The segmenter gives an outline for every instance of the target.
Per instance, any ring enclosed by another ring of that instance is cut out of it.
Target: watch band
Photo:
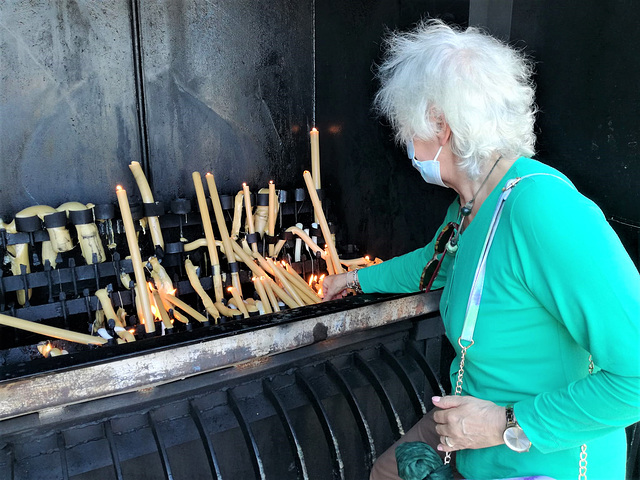
[[[531,444],[530,440],[517,422],[515,416],[513,404],[509,404],[505,407],[506,423],[506,427],[503,434],[503,439],[507,447],[512,450],[521,453],[529,451]]]
[[[517,425],[517,421],[516,421],[514,412],[514,408],[513,404],[509,404],[505,407],[506,419],[507,423],[506,428],[509,428]]]

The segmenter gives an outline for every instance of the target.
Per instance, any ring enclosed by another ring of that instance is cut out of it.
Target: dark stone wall
[[[636,59],[640,42],[640,4],[626,1],[603,2],[588,0],[579,4],[547,1],[478,1],[477,17],[488,21],[485,27],[526,51],[536,63],[537,101],[539,108],[537,158],[565,172],[583,193],[595,201],[602,209],[634,260],[639,264],[640,190],[640,151],[638,145],[640,130],[640,65]],[[425,184],[411,166],[404,152],[392,145],[390,129],[369,112],[376,86],[371,68],[380,55],[379,44],[385,28],[406,30],[422,17],[429,15],[465,26],[469,18],[469,2],[445,1],[420,2],[416,1],[388,2],[359,1],[355,2],[323,2],[317,5],[318,62],[318,122],[325,133],[320,143],[324,163],[325,185],[338,203],[339,224],[344,230],[345,237],[369,253],[388,258],[421,246],[432,237],[452,196],[452,192]],[[505,17],[500,9],[510,9],[511,17]]]
[[[220,193],[236,193],[245,180],[255,190],[273,179],[279,187],[302,185],[301,174],[310,161],[308,132],[312,125],[313,71],[313,13],[311,1],[276,0],[265,3],[243,0],[228,2],[190,2],[129,0],[34,2],[12,0],[0,3],[0,62],[3,71],[0,86],[0,214],[7,222],[22,208],[37,204],[56,206],[67,201],[115,203],[115,185],[121,183],[132,197],[139,195],[128,166],[131,161],[140,161],[149,177],[157,200],[168,202],[178,196],[193,196],[192,171],[214,172]]]
[[[323,165],[323,187],[327,188],[329,197],[337,204],[335,210],[342,239],[360,246],[363,253],[386,259],[424,245],[439,226],[445,210],[454,197],[453,191],[426,185],[407,158],[405,151],[395,146],[390,128],[371,112],[371,103],[377,87],[374,77],[373,65],[381,56],[381,40],[387,30],[408,29],[427,14],[466,26],[469,14],[469,1],[420,1],[380,2],[363,0],[350,2],[320,2],[316,3],[317,27],[317,79],[318,127],[321,132],[320,148]]]

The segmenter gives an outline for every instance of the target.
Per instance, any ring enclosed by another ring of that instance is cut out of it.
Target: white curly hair
[[[435,19],[423,21],[410,32],[389,34],[385,40],[385,55],[376,72],[381,86],[374,99],[374,109],[389,120],[399,143],[405,145],[414,138],[428,141],[435,138],[440,121],[445,120],[452,130],[451,148],[462,169],[472,179],[478,178],[485,165],[496,153],[507,156],[533,156],[535,140],[534,125],[537,109],[534,102],[533,66],[523,53],[474,28],[457,29]]]

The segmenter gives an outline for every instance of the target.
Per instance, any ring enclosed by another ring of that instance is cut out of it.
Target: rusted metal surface
[[[40,411],[57,408],[66,405],[147,388],[222,368],[253,362],[257,359],[309,345],[323,340],[327,341],[353,333],[405,320],[437,311],[440,293],[430,293],[406,296],[344,310],[331,312],[233,335],[165,349],[68,370],[61,371],[0,383],[0,420]]]

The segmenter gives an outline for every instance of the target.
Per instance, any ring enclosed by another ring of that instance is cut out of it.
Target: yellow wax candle
[[[267,281],[265,276],[261,276],[257,278],[260,284],[261,283],[265,290],[274,312],[280,312],[280,307],[278,301],[270,285]]]
[[[314,182],[315,187],[317,190],[321,189],[320,157],[319,150],[319,134],[318,130],[314,127],[310,132],[311,158],[311,171]],[[318,219],[317,214],[315,218],[317,224]]]
[[[246,183],[242,183],[243,189],[245,209],[246,213],[247,225],[249,232],[252,236],[255,232],[254,222],[251,202],[250,191],[248,186]],[[252,251],[256,252],[258,251],[257,246],[257,242],[251,243]]]
[[[300,291],[304,294],[311,303],[320,303],[321,299],[317,295],[316,293],[307,282],[305,282],[303,278],[299,276],[297,272],[288,264],[284,261],[284,270],[291,280],[298,286]]]
[[[154,198],[146,177],[139,163],[139,162],[134,161],[128,166],[133,174],[141,194],[142,199],[144,203],[154,203]],[[152,217],[147,217],[150,231],[154,245],[154,246],[158,245],[164,250],[164,243],[158,216],[150,216]]]
[[[150,300],[148,295],[145,276],[136,234],[126,191],[119,184],[116,189],[116,193],[124,226],[136,282],[135,288],[136,294],[140,301],[140,322],[144,322],[146,332],[149,333],[155,332],[154,318],[151,312]]]
[[[214,290],[216,301],[221,302],[224,297],[222,289],[222,284],[219,266],[219,260],[209,212],[202,182],[201,176],[199,172],[193,172],[192,176],[202,220],[203,227],[212,266],[214,277]]]
[[[321,189],[320,161],[319,148],[319,134],[318,130],[314,127],[310,132],[311,156],[312,170],[311,170],[314,181],[315,189]]]
[[[190,306],[184,302],[173,295],[166,293],[161,293],[161,297],[178,308],[179,308],[199,322],[203,323],[208,321],[206,317]]]
[[[333,263],[333,267],[336,274],[344,273],[334,244],[332,240],[332,236],[318,196],[315,188],[313,179],[309,171],[304,171],[303,175],[317,218],[319,224],[326,242],[329,248],[330,259]]]
[[[107,340],[101,337],[84,334],[25,320],[16,318],[5,314],[0,314],[0,325],[7,326],[46,336],[83,344],[90,344],[101,345],[107,343]]]
[[[231,232],[229,233],[230,237],[234,240],[238,240],[241,226],[242,213],[244,209],[244,194],[241,190],[235,195],[234,206],[234,212],[233,216]]]
[[[305,303],[300,296],[297,290],[294,286],[289,280],[286,275],[282,270],[284,270],[283,268],[278,266],[271,258],[267,258],[266,260],[268,264],[271,268],[274,274],[278,279],[284,288],[295,301],[301,306],[305,305]]]
[[[272,180],[269,183],[269,201],[268,220],[269,236],[275,236],[276,209],[276,199],[275,186]],[[272,256],[274,255],[275,247],[274,243],[269,243],[269,255]]]
[[[232,286],[231,286],[227,289],[231,294],[232,296],[235,301],[237,307],[242,314],[244,318],[248,318],[249,314],[247,309],[242,299],[237,290],[237,289]]]
[[[266,314],[272,313],[273,311],[268,297],[263,284],[257,277],[253,277],[252,279],[255,289],[258,294],[263,305],[263,308]]]
[[[217,188],[213,174],[209,172],[205,176],[207,182],[216,220],[224,248],[227,259],[229,264],[237,262],[235,256],[227,228]],[[239,295],[242,299],[242,292],[238,272],[231,272],[232,282]]]
[[[294,299],[282,288],[277,284],[274,280],[267,276],[265,276],[265,286],[272,290],[274,294],[282,300],[285,304],[291,308],[297,308],[303,306]]]
[[[173,325],[166,310],[165,309],[159,291],[153,288],[152,293],[156,309],[164,325],[165,329],[172,329]]]
[[[187,273],[190,284],[201,299],[206,310],[210,314],[218,321],[220,314],[215,306],[213,301],[205,291],[197,274],[197,269],[188,257],[185,262],[185,269]]]

